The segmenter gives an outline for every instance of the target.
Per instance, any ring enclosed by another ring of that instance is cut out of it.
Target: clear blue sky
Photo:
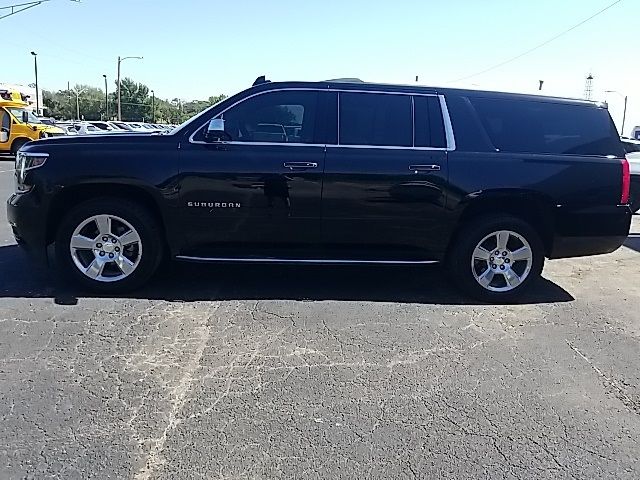
[[[537,90],[539,79],[545,80],[543,94],[582,97],[586,75],[590,70],[595,76],[595,98],[605,100],[604,90],[617,90],[629,95],[628,126],[640,124],[640,64],[637,53],[639,49],[640,0],[625,0],[590,22],[533,53],[503,67],[459,83],[450,81],[480,71],[535,46],[610,4],[614,0],[402,0],[388,1],[356,0],[247,0],[239,2],[204,0],[83,0],[77,4],[68,0],[56,0],[0,21],[5,46],[0,71],[0,82],[29,84],[33,82],[33,61],[29,51],[39,52],[40,83],[45,89],[65,89],[67,81],[102,86],[105,72],[113,89],[117,56],[140,55],[145,59],[123,62],[123,74],[151,86],[159,97],[202,98],[221,93],[232,94],[250,85],[261,73],[273,80],[318,80],[340,77],[358,77],[370,81],[413,83],[417,74],[422,84],[531,92]],[[607,95],[615,121],[620,125],[622,99],[611,93]],[[0,0],[1,7],[19,0]]]

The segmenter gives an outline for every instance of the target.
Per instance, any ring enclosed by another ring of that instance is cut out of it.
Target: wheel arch
[[[14,146],[22,141],[24,145],[25,144],[29,142],[34,141],[30,138],[25,136],[21,136],[14,138],[12,142],[11,141],[10,151],[16,153],[17,153],[17,149],[15,150],[14,151]]]
[[[47,218],[46,238],[47,244],[51,244],[55,238],[58,226],[67,211],[74,206],[86,201],[98,198],[119,199],[133,201],[147,208],[153,216],[164,233],[166,244],[166,220],[163,216],[158,201],[151,192],[141,186],[115,183],[83,183],[77,185],[66,187],[53,197]]]
[[[449,251],[464,227],[471,221],[485,215],[510,215],[522,219],[531,225],[539,235],[543,243],[546,257],[551,251],[554,237],[555,225],[555,204],[552,199],[538,192],[523,190],[512,190],[497,190],[468,195],[458,206],[458,221],[457,226],[450,240],[447,251]]]

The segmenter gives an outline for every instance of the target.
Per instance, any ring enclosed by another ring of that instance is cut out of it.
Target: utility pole
[[[155,101],[155,94],[154,90],[151,90],[152,96],[152,122],[155,123],[156,121]]]
[[[107,75],[103,74],[105,86],[105,121],[109,121],[108,104],[108,92]]]
[[[587,77],[586,79],[585,86],[584,98],[587,100],[592,100],[593,84],[594,76],[590,73]]]
[[[624,135],[624,128],[625,126],[627,109],[628,97],[629,96],[625,95],[624,100],[624,108],[622,125],[621,130],[621,135]]]
[[[134,56],[124,57],[122,58],[118,55],[117,64],[117,94],[118,116],[118,120],[120,121],[122,120],[121,103],[121,64],[124,60],[131,59],[143,59],[143,57]]]
[[[626,121],[627,108],[628,100],[628,95],[624,95],[621,93],[615,90],[605,90],[605,93],[614,93],[623,98],[624,102],[623,118],[621,128],[620,135],[624,136],[624,129]]]
[[[31,54],[34,58],[35,79],[36,99],[36,115],[40,115],[39,93],[38,75],[37,54],[36,52],[32,51],[31,50]]]
[[[86,91],[86,89],[78,90],[77,87],[72,91],[76,94],[76,118],[79,122],[80,118],[80,117],[79,96]]]

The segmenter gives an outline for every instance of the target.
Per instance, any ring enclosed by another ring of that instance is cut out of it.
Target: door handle
[[[410,170],[417,174],[419,173],[426,172],[440,171],[441,170],[441,166],[436,164],[433,164],[429,165],[411,165],[409,166],[409,170]]]
[[[286,168],[289,168],[290,170],[303,169],[317,168],[318,164],[314,162],[286,162],[282,165]]]

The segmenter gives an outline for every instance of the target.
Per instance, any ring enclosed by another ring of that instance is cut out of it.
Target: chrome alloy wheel
[[[518,287],[528,276],[531,271],[533,263],[533,253],[530,245],[524,237],[512,231],[504,230],[491,233],[482,239],[477,245],[473,252],[471,263],[472,272],[477,282],[484,288],[493,292],[508,292]]]
[[[142,257],[142,244],[140,236],[134,227],[122,218],[111,215],[104,214],[90,217],[80,223],[73,233],[70,240],[70,253],[77,268],[85,275],[91,279],[101,282],[114,282],[122,280],[132,274],[138,266]]]

